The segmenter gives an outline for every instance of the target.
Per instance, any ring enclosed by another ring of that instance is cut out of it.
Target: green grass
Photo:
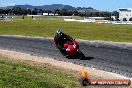
[[[47,66],[43,67],[39,67],[31,66],[27,64],[18,63],[18,62],[9,61],[5,59],[6,60],[0,58],[0,88],[65,88],[63,87],[72,88],[77,87],[80,85],[76,83],[78,82],[77,78],[70,74],[64,73],[59,70],[55,69],[52,68]]]
[[[64,19],[57,17],[36,17],[36,20],[32,20],[31,17],[26,17],[24,18],[26,19],[22,20],[21,17],[17,17],[16,19],[15,17],[13,21],[0,21],[0,34],[18,35],[35,36],[50,37],[54,37],[56,29],[60,27],[62,30],[64,32],[72,36],[76,39],[79,38],[77,39],[94,40],[100,40],[111,41],[128,42],[132,42],[132,25],[120,25],[104,24],[88,23],[70,22],[66,22],[62,20]],[[21,20],[17,20],[20,19],[21,19]]]

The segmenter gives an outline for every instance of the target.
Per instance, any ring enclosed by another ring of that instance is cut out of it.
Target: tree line
[[[30,9],[25,9],[18,7],[14,7],[10,9],[0,9],[0,14],[16,15],[28,15],[26,14],[33,15],[37,15],[39,13],[51,13],[58,14],[60,16],[74,16],[72,15],[76,16],[80,16],[91,17],[106,17],[117,16],[118,18],[119,14],[117,11],[111,12],[100,12],[102,11],[95,12],[83,11],[85,12],[80,12],[77,10],[73,10],[59,9],[53,10],[55,11],[50,10],[36,9],[38,8]]]

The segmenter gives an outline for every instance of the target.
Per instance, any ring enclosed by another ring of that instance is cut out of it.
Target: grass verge
[[[0,21],[0,34],[13,35],[18,35],[33,36],[50,37],[54,37],[56,29],[59,27],[62,28],[62,31],[74,37],[74,38],[90,40],[101,40],[110,41],[127,42],[132,42],[132,26],[130,25],[122,25],[104,24],[89,23],[71,22],[66,22],[60,17],[47,17],[44,16],[40,17],[34,17],[37,19],[33,20],[32,21],[31,17],[25,17],[25,20],[21,19],[21,17],[15,18],[14,17],[13,21]],[[22,20],[17,20],[20,19]]]
[[[15,87],[20,88],[65,88],[63,87],[70,88],[79,87],[79,84],[76,82],[78,82],[77,78],[70,74],[62,72],[59,70],[52,68],[47,65],[45,65],[42,67],[27,65],[29,64],[20,63],[8,60],[1,57],[0,58],[0,88],[17,88]]]

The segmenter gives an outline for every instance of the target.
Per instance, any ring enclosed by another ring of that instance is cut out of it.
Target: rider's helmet
[[[59,30],[57,30],[56,33],[57,37],[60,37],[64,34]]]

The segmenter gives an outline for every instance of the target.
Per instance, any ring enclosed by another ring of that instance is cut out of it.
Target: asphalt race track
[[[86,58],[85,60],[73,59],[68,59],[62,56],[62,55],[59,51],[55,46],[52,39],[34,38],[28,38],[20,37],[18,38],[16,37],[0,36],[0,48],[3,49],[15,50],[16,51],[28,53],[32,55],[36,55],[44,57],[50,57],[55,59],[58,60],[64,61],[69,63],[69,62],[94,68],[111,72],[123,75],[128,77],[132,77],[132,50],[120,48],[118,47],[98,46],[91,44],[87,42],[79,42],[80,48],[81,51],[85,54]]]

